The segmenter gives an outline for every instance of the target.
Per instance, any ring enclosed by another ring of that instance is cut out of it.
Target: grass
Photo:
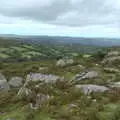
[[[38,92],[52,96],[50,100],[38,110],[34,110],[30,109],[29,104],[29,100],[25,98],[20,100],[16,98],[17,90],[6,93],[0,93],[0,120],[6,120],[9,118],[17,120],[119,120],[120,111],[119,106],[120,108],[120,90],[118,89],[114,90],[114,89],[109,92],[101,93],[92,93],[88,95],[83,94],[81,90],[75,89],[74,86],[71,86],[68,81],[72,79],[75,75],[83,72],[87,69],[88,70],[93,70],[98,71],[100,77],[93,79],[87,79],[80,82],[82,84],[92,84],[103,85],[107,86],[109,82],[114,82],[119,80],[120,75],[116,73],[108,73],[103,70],[105,66],[101,64],[101,60],[104,54],[100,54],[94,55],[89,53],[81,54],[79,49],[74,47],[64,46],[45,46],[41,45],[37,46],[37,45],[20,44],[19,42],[10,44],[6,44],[3,40],[1,45],[0,43],[0,58],[6,59],[10,56],[13,62],[5,62],[0,61],[0,71],[5,75],[8,80],[14,76],[20,76],[25,78],[28,73],[33,72],[38,72],[48,74],[54,74],[60,76],[64,76],[65,80],[57,83],[54,85],[42,85],[36,90],[33,84],[29,86],[32,90]],[[62,57],[66,57],[75,59],[75,64],[67,66],[60,68],[56,66],[57,59]],[[117,62],[116,68],[120,69]],[[84,66],[84,68],[80,68],[78,65]],[[21,58],[25,58],[22,61]],[[41,68],[47,68],[45,69],[39,69]],[[20,61],[22,62],[18,61],[18,57]],[[30,61],[26,61],[26,59],[29,60]],[[97,56],[97,60],[96,57],[94,57]]]
[[[8,118],[18,120],[34,120],[32,119],[37,120],[55,120],[51,118],[50,115],[43,112],[43,113],[38,111],[34,111],[29,109],[28,106],[22,106],[24,107],[18,106],[19,107],[15,109],[10,112],[6,113],[1,116],[0,115],[0,120],[7,120]]]
[[[90,120],[119,120],[117,119],[113,119],[116,118],[118,116],[119,110],[117,113],[117,108],[120,105],[117,99],[117,102],[111,102],[110,99],[115,99],[114,94],[113,92],[113,97],[111,93],[95,93],[90,95],[91,97],[90,99],[79,90],[75,89],[73,87],[65,85],[66,84],[59,83],[59,84],[51,86],[49,85],[46,86],[44,85],[40,87],[40,92],[54,96],[49,102],[50,103],[43,106],[42,106],[40,110],[32,110],[30,109],[27,101],[21,101],[13,99],[13,95],[8,94],[8,97],[6,97],[2,100],[8,100],[4,103],[9,103],[4,105],[4,107],[2,103],[0,106],[1,107],[0,111],[5,111],[3,112],[5,113],[0,116],[0,120],[5,120],[8,118],[12,118],[18,120],[40,120],[38,119],[45,120]],[[74,104],[78,106],[76,107],[70,107],[71,104]],[[96,102],[92,101],[96,98]],[[116,97],[119,98],[119,95]],[[1,97],[0,100],[1,102]],[[63,86],[64,84],[64,88]]]
[[[116,119],[116,113],[118,109],[119,106],[120,108],[120,104],[119,103],[113,104],[114,103],[110,103],[104,106],[104,111],[100,112],[100,114],[101,120],[118,120],[120,119]]]

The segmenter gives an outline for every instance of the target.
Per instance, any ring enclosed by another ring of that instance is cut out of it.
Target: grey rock
[[[95,103],[98,101],[95,99],[91,100]]]
[[[74,60],[72,59],[67,59],[66,62],[67,65],[70,65],[74,64]]]
[[[67,66],[66,65],[66,64],[64,60],[62,59],[61,59],[57,61],[56,66],[61,67]]]
[[[61,59],[57,61],[56,65],[59,67],[65,67],[65,66],[74,64],[74,60],[72,59]]]
[[[76,85],[75,87],[82,90],[85,94],[90,94],[92,92],[104,92],[110,89],[104,86],[95,85],[91,84],[86,84],[84,85]]]
[[[111,64],[116,61],[120,61],[120,52],[118,51],[112,51],[108,53],[105,57],[102,62],[104,64]]]
[[[108,55],[107,53],[106,57],[119,56],[120,54],[120,52],[116,51],[110,51],[112,52],[108,52]]]
[[[7,81],[8,80],[0,80],[0,91],[9,91],[10,89],[10,87]]]
[[[5,76],[1,73],[0,74],[0,91],[6,91],[10,90],[10,87],[6,79],[5,80]]]
[[[85,79],[91,79],[99,77],[98,76],[98,72],[96,71],[86,71],[80,74],[77,74],[73,79],[72,81],[74,82],[78,82]]]
[[[55,75],[49,74],[50,75],[46,74],[36,73],[30,73],[32,74],[28,74],[26,80],[29,81],[38,82],[38,81],[46,83],[50,83],[54,84],[55,83],[59,80],[60,80],[60,77]]]
[[[112,56],[114,57],[109,57],[104,59],[102,62],[103,64],[107,64],[105,63],[110,64],[111,64],[116,61],[120,61],[120,56]]]
[[[83,77],[82,75],[82,79],[89,79],[98,77],[98,72],[94,71],[91,71],[87,72]]]
[[[22,86],[23,84],[23,78],[19,77],[12,77],[9,82],[9,85],[12,87],[18,88]]]

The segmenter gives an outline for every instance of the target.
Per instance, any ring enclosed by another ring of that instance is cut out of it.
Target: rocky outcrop
[[[23,84],[23,78],[19,77],[12,77],[9,82],[9,84],[11,87],[18,88],[22,86]]]
[[[45,89],[43,87],[49,83],[50,84],[54,84],[61,79],[59,78],[61,77],[50,74],[48,75],[49,74],[33,73],[31,73],[27,75],[26,80],[23,86],[23,87],[20,88],[18,92],[17,97],[20,99],[25,98],[23,99],[27,99],[28,103],[29,102],[31,110],[32,109],[40,109],[42,105],[47,104],[48,100],[49,102],[50,96],[47,94],[45,94],[41,92],[41,89]]]
[[[80,74],[77,74],[72,81],[72,82],[76,82],[75,83],[85,79],[93,79],[98,77],[98,72],[96,71],[86,71]]]
[[[110,64],[111,64],[116,61],[120,61],[120,56],[112,56],[114,57],[109,57],[104,59],[102,62],[103,64],[107,64],[105,63]]]
[[[40,109],[42,105],[48,104],[46,103],[49,101],[50,97],[51,96],[44,94],[39,91],[39,90],[41,87],[41,86],[37,84],[33,84],[33,85],[31,88],[30,82],[34,82],[33,81],[27,81],[26,81],[23,86],[23,87],[20,88],[17,95],[18,98],[21,99],[23,98],[27,100],[30,105],[31,110],[32,109],[36,109],[34,110],[39,109]],[[36,82],[35,80],[34,83],[35,82]]]
[[[110,89],[104,86],[95,85],[89,84],[85,84],[87,85],[76,85],[75,87],[82,90],[85,94],[89,94],[93,92],[104,92],[109,90]]]
[[[56,64],[56,66],[61,67],[67,66],[66,65],[65,61],[61,59],[62,60],[58,60]]]
[[[74,64],[74,60],[72,59],[61,59],[57,61],[56,65],[59,67],[65,67],[65,66]]]
[[[110,52],[107,54],[102,62],[104,64],[112,64],[117,61],[120,61],[120,52],[116,51],[112,51],[114,52]]]
[[[66,59],[66,64],[69,65],[70,65],[74,64],[74,60],[72,59],[68,59],[67,61]]]
[[[18,98],[20,98],[27,95],[31,94],[31,91],[33,91],[28,88],[29,84],[31,84],[31,82],[34,86],[32,87],[36,88],[40,88],[41,86],[39,85],[45,84],[49,84],[47,83],[51,84],[55,84],[57,82],[62,79],[63,78],[61,78],[58,76],[56,76],[51,74],[47,75],[49,74],[34,73],[31,73],[27,75],[26,80],[23,86],[19,89],[18,93],[17,97],[18,95]],[[38,83],[39,82],[41,83]]]
[[[106,56],[106,57],[119,56],[120,54],[120,52],[116,51],[113,51],[109,52]]]
[[[55,75],[49,74],[33,73],[29,74],[28,74],[26,79],[27,81],[40,82],[49,83],[53,84],[57,82],[59,79],[60,81],[60,77]]]
[[[98,72],[94,71],[88,71],[90,72],[86,72],[86,74],[82,76],[82,79],[90,79],[98,77]]]

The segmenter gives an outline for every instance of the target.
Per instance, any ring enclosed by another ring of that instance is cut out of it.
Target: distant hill
[[[37,43],[39,42],[43,44],[49,43],[50,44],[79,44],[83,45],[96,46],[120,46],[120,39],[118,38],[90,38],[74,37],[69,37],[53,36],[23,36],[11,34],[4,34],[0,35],[0,37],[7,38],[14,38],[18,40],[18,39],[25,42],[33,42],[33,43],[37,42]]]

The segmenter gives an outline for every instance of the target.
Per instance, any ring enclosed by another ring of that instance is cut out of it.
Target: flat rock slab
[[[82,90],[85,94],[88,94],[94,92],[104,92],[110,89],[104,86],[95,85],[91,84],[87,84],[85,85],[76,85],[75,87]]]
[[[38,82],[38,81],[46,83],[56,83],[59,79],[60,81],[60,77],[55,75],[49,74],[33,73],[29,74],[28,73],[26,80],[29,81]]]
[[[98,72],[96,71],[86,71],[80,74],[78,74],[73,78],[72,82],[76,82],[75,83],[85,79],[93,79],[98,77]]]
[[[82,79],[89,79],[98,77],[98,72],[94,71],[91,71],[87,72],[83,77],[82,75]]]

